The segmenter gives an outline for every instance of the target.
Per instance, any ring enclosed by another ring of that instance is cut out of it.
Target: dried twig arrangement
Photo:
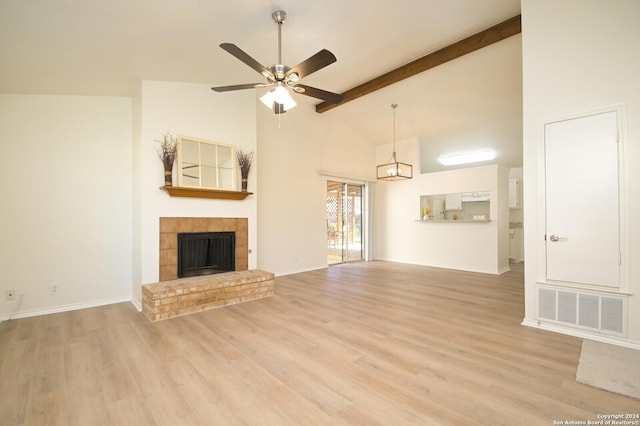
[[[240,167],[242,179],[242,191],[247,191],[248,177],[252,162],[254,152],[245,152],[241,150],[237,150],[237,157],[238,163]]]
[[[174,162],[176,158],[178,141],[176,137],[167,132],[162,135],[162,139],[155,141],[160,143],[159,149],[157,149],[159,157],[163,163],[165,171],[171,171],[173,167]]]
[[[248,179],[248,177],[252,162],[253,158],[254,152],[245,152],[241,150],[237,150],[237,158],[239,166],[240,166],[242,179]]]

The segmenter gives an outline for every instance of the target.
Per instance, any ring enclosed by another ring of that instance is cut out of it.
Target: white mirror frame
[[[235,146],[184,135],[178,135],[177,167],[178,177],[178,185],[183,187],[224,190],[237,190],[237,159]]]

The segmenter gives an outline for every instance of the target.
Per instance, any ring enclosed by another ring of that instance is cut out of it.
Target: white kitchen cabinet
[[[449,211],[452,210],[462,210],[462,195],[461,193],[457,193],[455,194],[446,194],[445,201],[445,210]]]
[[[510,228],[509,231],[509,261],[516,263],[524,261],[523,236],[523,228]]]
[[[509,179],[509,209],[520,209],[520,181],[517,179]]]

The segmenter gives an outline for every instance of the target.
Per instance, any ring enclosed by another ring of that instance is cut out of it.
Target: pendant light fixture
[[[393,103],[391,106],[393,110],[393,153],[389,163],[383,164],[377,166],[377,179],[384,180],[395,181],[397,180],[412,179],[412,165],[406,163],[398,162],[396,156],[395,142],[396,136],[395,126],[396,128],[395,110],[398,105]]]

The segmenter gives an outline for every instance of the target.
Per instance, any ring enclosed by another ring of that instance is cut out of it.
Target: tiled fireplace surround
[[[177,277],[177,234],[185,232],[236,232],[236,271],[248,270],[248,218],[203,218],[181,217],[160,217],[160,223],[159,250],[160,254],[159,265],[159,281],[175,280]]]
[[[160,219],[160,253],[159,272],[160,282],[143,285],[142,294],[143,313],[153,321],[165,319],[236,303],[248,301],[274,295],[274,274],[258,270],[248,270],[248,218],[181,218],[169,217]],[[177,234],[183,232],[236,232],[236,271],[214,275],[177,279]]]

